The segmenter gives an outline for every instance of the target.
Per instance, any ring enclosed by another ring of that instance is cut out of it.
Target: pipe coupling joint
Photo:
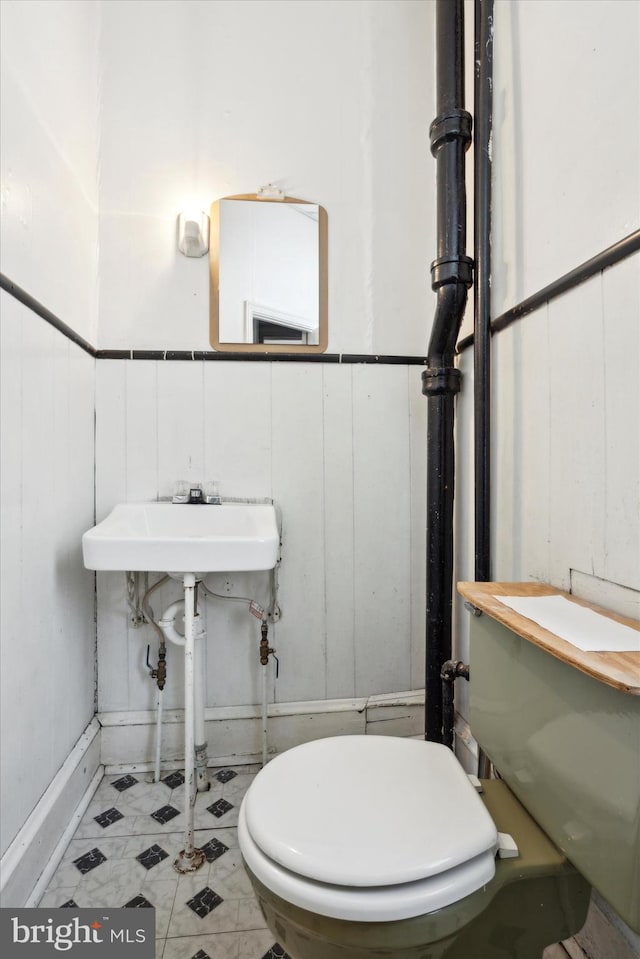
[[[454,109],[435,118],[429,128],[431,152],[435,156],[438,150],[443,143],[458,139],[463,143],[466,151],[471,141],[472,135],[472,116],[468,111],[460,109]]]
[[[424,369],[422,373],[422,393],[426,396],[432,395],[455,394],[460,391],[461,379],[461,374],[458,369],[451,367],[449,368]]]
[[[468,289],[473,285],[473,271],[474,263],[473,259],[464,255],[452,257],[442,257],[433,261],[431,265],[431,286],[434,291],[447,284],[457,283],[462,284]]]
[[[468,681],[470,673],[469,666],[461,661],[448,660],[444,662],[441,668],[441,680],[453,683],[457,678],[462,677]]]

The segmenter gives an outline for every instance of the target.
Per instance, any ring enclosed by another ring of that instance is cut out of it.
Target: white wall
[[[496,184],[494,216],[494,267],[493,306],[496,315],[638,228],[640,210],[639,156],[640,152],[640,116],[638,60],[640,6],[633,0],[592,0],[578,5],[570,0],[548,3],[536,0],[500,1],[496,4],[494,157]]]
[[[208,266],[206,260],[187,259],[176,252],[175,223],[180,209],[197,204],[207,211],[211,202],[224,196],[252,192],[271,181],[289,195],[319,203],[329,211],[329,352],[425,353],[425,325],[433,310],[427,275],[432,252],[434,165],[429,150],[428,127],[433,117],[432,4],[401,0],[272,0],[212,0],[206,3],[189,0],[110,0],[102,5],[101,60],[101,291],[99,343],[106,348],[208,349]]]
[[[25,289],[90,342],[95,342],[97,317],[97,268],[98,72],[97,67],[99,7],[95,0],[79,3],[74,0],[3,0],[1,7],[1,30],[2,84],[1,89],[2,135],[0,142],[2,173],[2,272]]]
[[[2,850],[3,854],[52,780],[93,716],[95,655],[93,576],[82,567],[80,536],[93,521],[94,405],[94,360],[10,296],[2,292],[2,370],[2,598],[1,621]],[[96,302],[97,5],[49,0],[45,3],[2,3],[2,271],[86,337],[95,336]]]

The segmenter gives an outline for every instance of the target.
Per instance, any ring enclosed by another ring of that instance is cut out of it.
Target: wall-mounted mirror
[[[323,208],[315,204],[289,197],[265,198],[250,194],[220,199],[212,205],[210,223],[210,343],[215,350],[280,353],[301,352],[323,352],[327,347],[328,331],[327,312],[327,214]]]

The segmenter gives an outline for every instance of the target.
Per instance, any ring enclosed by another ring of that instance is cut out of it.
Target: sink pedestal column
[[[194,669],[195,651],[194,622],[196,578],[194,573],[185,573],[183,578],[185,603],[184,610],[185,643],[184,650],[185,728],[185,767],[184,771],[185,781],[185,814],[186,818],[185,837],[185,847],[178,855],[174,863],[175,869],[182,874],[195,871],[207,860],[203,851],[194,845],[195,766],[194,756],[195,740],[194,722],[195,718],[194,693],[195,667]]]

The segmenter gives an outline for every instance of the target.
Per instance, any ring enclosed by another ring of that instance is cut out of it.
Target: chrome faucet
[[[190,484],[178,483],[172,499],[172,504],[197,504],[220,505],[222,501],[219,491],[217,482],[208,483],[205,489],[199,484]]]

